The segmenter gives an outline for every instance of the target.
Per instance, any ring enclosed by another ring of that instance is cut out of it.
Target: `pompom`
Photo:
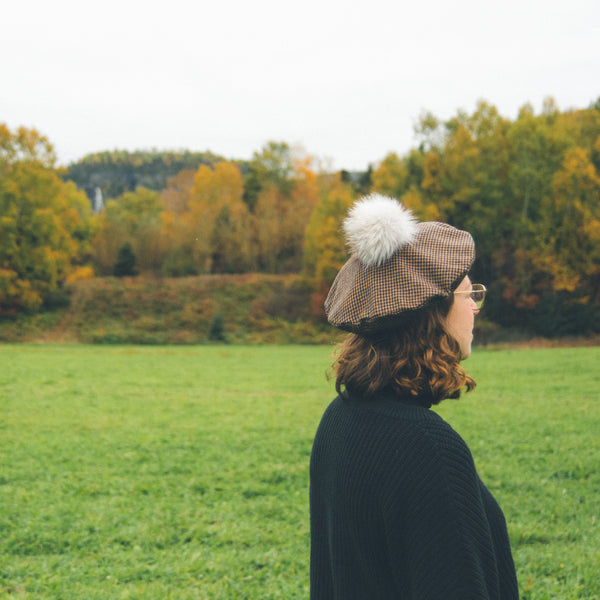
[[[412,242],[416,234],[417,226],[417,221],[412,212],[404,207],[393,198],[377,194],[372,194],[363,198],[353,206],[343,224],[345,234],[348,243],[364,265],[369,267],[381,265],[403,246]]]

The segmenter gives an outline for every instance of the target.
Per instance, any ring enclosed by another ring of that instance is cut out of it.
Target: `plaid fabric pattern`
[[[376,330],[387,326],[391,317],[423,307],[434,297],[447,297],[468,273],[475,258],[474,242],[470,234],[443,223],[435,222],[418,223],[418,232],[413,242],[402,247],[386,263],[376,267],[365,267],[356,255],[352,255],[339,272],[325,302],[325,309],[329,322],[340,329],[357,333]]]

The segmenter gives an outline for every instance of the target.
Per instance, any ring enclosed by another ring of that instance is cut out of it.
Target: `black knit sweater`
[[[510,600],[518,598],[517,581],[504,517],[500,508],[477,474],[471,453],[463,440],[439,415],[425,407],[390,396],[381,396],[369,401],[336,398],[326,410],[315,437],[310,464],[311,560],[311,600],[405,600]]]

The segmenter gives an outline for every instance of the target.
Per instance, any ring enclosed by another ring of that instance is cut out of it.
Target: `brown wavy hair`
[[[445,320],[453,301],[452,293],[448,298],[442,299],[421,310],[411,312],[383,331],[366,335],[350,334],[338,349],[336,360],[332,366],[336,380],[336,389],[339,395],[349,394],[369,399],[379,392],[390,391],[399,396],[414,398],[427,404],[436,404],[447,398],[459,399],[463,387],[470,392],[477,384],[460,365],[461,354],[459,344],[446,330]]]

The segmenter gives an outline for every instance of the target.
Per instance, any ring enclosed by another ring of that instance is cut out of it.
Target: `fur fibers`
[[[393,198],[377,194],[372,194],[361,199],[351,208],[343,226],[347,242],[354,253],[356,253],[363,264],[368,267],[379,266],[388,260],[397,250],[413,241],[417,230],[417,221],[412,212]]]

